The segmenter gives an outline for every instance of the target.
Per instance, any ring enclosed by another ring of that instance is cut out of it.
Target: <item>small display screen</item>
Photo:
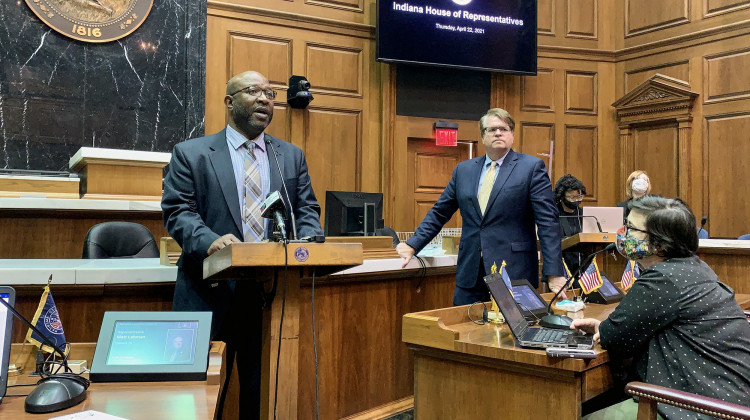
[[[524,310],[531,311],[544,308],[546,305],[540,301],[536,294],[529,287],[525,285],[512,287],[513,296],[517,303],[521,304],[521,309]]]
[[[603,283],[600,289],[601,293],[605,295],[606,296],[610,297],[619,295],[618,291],[609,279],[603,276],[602,281],[603,279]]]
[[[162,365],[167,364],[190,365],[194,362],[198,325],[198,321],[116,321],[106,362],[107,365],[119,366],[124,365]]]

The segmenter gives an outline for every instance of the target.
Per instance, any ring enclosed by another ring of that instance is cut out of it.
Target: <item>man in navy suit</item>
[[[511,279],[526,279],[536,287],[538,282],[537,233],[540,242],[544,265],[542,274],[547,278],[551,290],[556,291],[565,286],[564,270],[562,264],[559,220],[550,181],[543,162],[538,158],[513,151],[515,121],[506,110],[497,108],[489,110],[480,120],[479,127],[487,154],[458,164],[454,170],[450,182],[410,239],[398,245],[397,249],[405,267],[414,255],[428,244],[451,218],[456,210],[460,210],[463,223],[457,263],[456,284],[453,299],[454,306],[489,301],[489,292],[482,279],[495,263],[499,267],[504,260],[507,264],[506,269]]]
[[[273,103],[276,93],[263,75],[252,71],[239,74],[228,81],[224,102],[229,115],[228,126],[219,133],[186,141],[175,146],[164,183],[162,206],[166,229],[182,248],[174,294],[173,311],[213,311],[212,339],[228,343],[227,366],[231,368],[235,351],[242,391],[240,413],[242,418],[258,418],[260,407],[260,365],[263,296],[259,286],[253,283],[228,281],[214,282],[203,280],[202,263],[205,258],[232,243],[262,239],[250,237],[246,222],[242,218],[246,195],[245,178],[245,162],[250,149],[258,168],[262,197],[273,191],[282,191],[281,171],[292,203],[285,202],[288,211],[295,211],[299,237],[323,234],[320,223],[320,208],[312,188],[305,158],[300,148],[264,133],[273,116]],[[271,229],[266,221],[263,236],[268,237]]]

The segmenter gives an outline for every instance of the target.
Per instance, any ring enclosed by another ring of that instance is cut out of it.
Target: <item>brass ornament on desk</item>
[[[24,0],[37,17],[50,27],[62,35],[85,42],[99,43],[111,41],[125,37],[134,31],[144,22],[152,7],[154,0]]]

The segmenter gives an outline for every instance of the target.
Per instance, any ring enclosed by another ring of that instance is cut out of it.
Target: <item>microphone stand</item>
[[[559,218],[575,218],[581,220],[579,219],[586,218],[593,218],[596,222],[599,233],[602,233],[602,228],[600,223],[597,217],[592,215],[584,215],[581,214],[577,215],[560,215]]]
[[[298,239],[297,237],[296,218],[294,214],[294,210],[291,206],[290,198],[287,187],[285,183],[278,159],[278,154],[272,144],[270,140],[266,139],[265,141],[267,145],[269,145],[274,155],[274,159],[280,176],[280,180],[282,184],[289,208],[289,211],[292,228],[292,241],[296,241]]]
[[[569,329],[572,319],[565,315],[557,315],[552,312],[551,307],[562,291],[572,286],[575,280],[580,279],[581,272],[590,265],[596,256],[601,253],[608,252],[614,249],[616,244],[612,243],[603,249],[590,254],[571,276],[568,278],[564,287],[560,288],[548,304],[547,310],[547,314],[540,319],[539,325],[543,327],[557,329]]]

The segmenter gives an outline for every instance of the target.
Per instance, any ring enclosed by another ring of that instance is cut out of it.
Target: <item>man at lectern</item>
[[[267,78],[252,70],[235,76],[228,81],[224,101],[230,119],[225,129],[215,134],[186,141],[175,146],[164,183],[162,206],[166,229],[182,248],[172,309],[178,311],[213,311],[212,339],[227,342],[227,367],[231,369],[235,352],[241,386],[241,418],[258,418],[260,409],[260,375],[262,295],[257,285],[236,286],[234,281],[211,282],[202,280],[202,262],[206,257],[234,242],[257,242],[268,237],[271,229],[261,216],[260,207],[269,192],[280,191],[288,211],[293,210],[297,223],[298,237],[323,235],[320,223],[320,208],[312,188],[305,157],[302,149],[263,132],[272,120],[276,95]],[[282,183],[286,184],[289,196],[287,201]]]
[[[489,292],[482,279],[495,262],[498,266],[505,260],[510,279],[526,279],[536,287],[538,282],[537,233],[540,242],[544,265],[542,274],[546,276],[551,290],[556,291],[565,286],[564,270],[562,265],[560,229],[557,208],[554,202],[551,182],[542,159],[513,151],[515,121],[507,111],[497,108],[488,111],[478,122],[487,155],[459,163],[453,171],[452,178],[437,202],[429,211],[410,239],[398,245],[397,250],[406,265],[413,255],[429,243],[456,211],[460,210],[463,223],[457,264],[456,283],[453,299],[454,306],[489,301]]]

